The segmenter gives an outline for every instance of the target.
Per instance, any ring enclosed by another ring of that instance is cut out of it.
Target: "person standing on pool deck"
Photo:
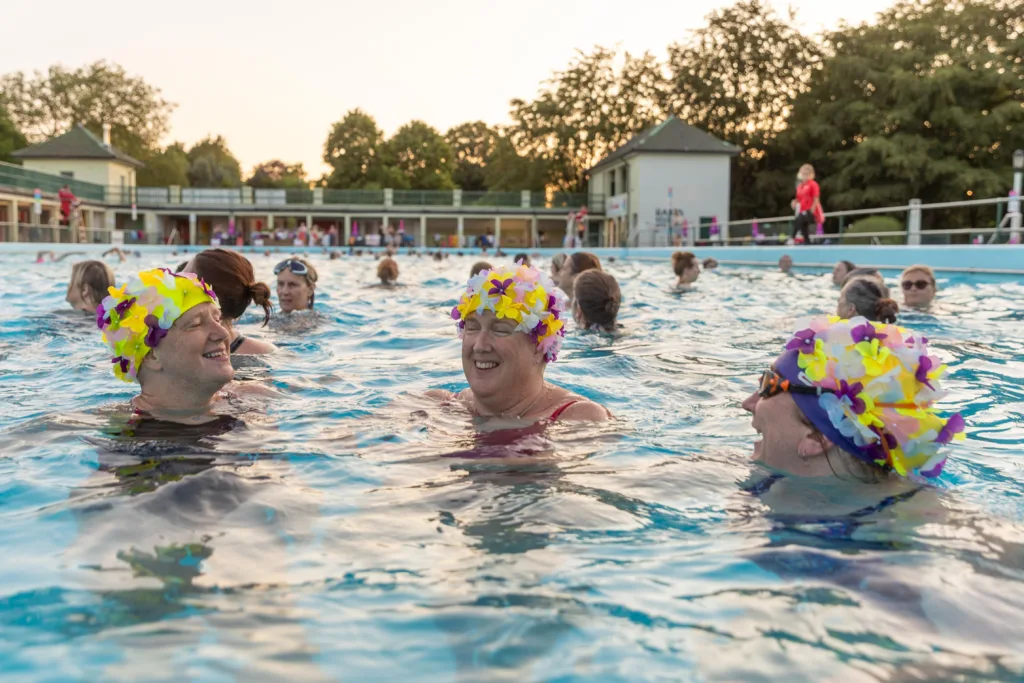
[[[112,288],[96,310],[97,324],[112,355],[111,363],[116,377],[126,382],[139,382],[142,391],[132,401],[136,414],[165,421],[197,424],[216,419],[211,411],[217,394],[234,378],[229,349],[230,332],[221,322],[221,313],[214,291],[194,274],[175,274],[165,268],[145,271],[118,289]]]
[[[243,256],[236,252],[219,248],[203,250],[177,272],[194,273],[211,287],[216,294],[223,315],[222,324],[230,333],[229,348],[232,355],[258,355],[271,353],[277,350],[276,346],[268,342],[242,335],[234,327],[234,322],[244,314],[252,302],[263,308],[264,316],[262,326],[266,326],[271,319],[270,289],[264,282],[256,282],[252,264]]]
[[[555,361],[564,336],[564,317],[567,312],[567,299],[551,280],[534,267],[520,266],[514,269],[495,268],[470,279],[465,290],[451,313],[462,341],[462,365],[470,387],[458,394],[442,390],[430,391],[428,395],[449,404],[458,404],[466,408],[471,415],[527,421],[604,421],[612,416],[604,407],[545,381],[544,374],[548,363]]]
[[[945,445],[964,438],[964,419],[958,414],[943,420],[934,405],[945,395],[940,382],[947,368],[929,352],[926,339],[898,326],[873,323],[861,317],[848,320],[817,318],[803,321],[781,355],[761,377],[759,388],[741,404],[753,416],[752,425],[762,439],[755,444],[753,458],[779,470],[806,477],[837,477],[875,484],[898,481],[910,475],[933,478],[941,473],[946,457],[938,452]]]
[[[820,200],[820,188],[815,179],[815,172],[813,166],[809,164],[804,164],[799,171],[798,177],[800,182],[796,189],[796,197],[792,202],[792,206],[798,212],[794,220],[792,237],[795,241],[802,233],[804,244],[810,244],[810,227],[817,224],[823,217]]]
[[[918,309],[927,309],[931,304],[937,292],[937,287],[934,273],[931,268],[925,265],[912,265],[901,273],[901,286],[903,293],[904,305]]]
[[[317,270],[303,258],[293,257],[281,262],[276,265],[273,272],[277,278],[277,292],[280,309],[282,313],[290,313],[294,311],[311,310],[314,304],[316,283],[318,279]]]

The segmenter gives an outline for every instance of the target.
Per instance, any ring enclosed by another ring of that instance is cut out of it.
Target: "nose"
[[[742,402],[742,408],[746,411],[752,414],[755,412],[755,408],[760,398],[758,393],[754,392],[749,396]]]
[[[490,332],[484,329],[482,329],[476,334],[472,348],[474,352],[487,352],[492,350],[492,341]]]
[[[209,337],[212,341],[220,342],[228,338],[230,334],[225,326],[223,322],[213,321],[213,323]]]

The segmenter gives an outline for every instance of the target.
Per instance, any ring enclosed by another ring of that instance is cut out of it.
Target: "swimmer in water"
[[[476,277],[479,273],[487,271],[492,269],[492,265],[488,262],[484,261],[478,261],[471,266],[470,276],[471,278]]]
[[[211,287],[217,296],[222,315],[222,325],[230,332],[229,349],[232,355],[259,355],[275,352],[277,347],[268,342],[242,335],[234,327],[235,321],[242,316],[253,302],[264,310],[263,327],[271,320],[270,288],[264,283],[255,281],[254,269],[248,259],[236,252],[215,247],[198,253],[177,272],[194,273]]]
[[[111,363],[115,376],[126,383],[139,382],[141,392],[131,401],[136,418],[200,425],[218,419],[214,412],[216,402],[229,397],[221,391],[234,378],[229,349],[230,332],[221,322],[222,317],[215,292],[194,274],[174,274],[165,268],[142,272],[119,289],[112,289],[96,310],[97,324],[112,355]]]
[[[835,477],[867,483],[903,485],[907,476],[934,478],[940,474],[947,457],[939,451],[954,440],[963,439],[964,419],[958,414],[946,419],[939,416],[935,404],[945,395],[940,382],[947,368],[929,352],[926,339],[898,326],[871,322],[861,317],[850,320],[819,318],[804,320],[784,351],[762,375],[759,388],[743,402],[743,408],[753,416],[752,425],[762,438],[755,444],[753,458],[777,470],[804,477]]]
[[[836,263],[833,269],[832,276],[833,284],[841,287],[850,273],[858,269],[850,260],[841,260]]]
[[[620,327],[617,318],[621,303],[621,291],[616,279],[603,271],[589,270],[577,277],[575,285],[576,295],[573,304],[573,316],[580,328],[605,333],[613,333]]]
[[[560,275],[560,270],[564,267],[567,257],[566,253],[559,253],[552,258],[550,266],[550,276],[557,285]]]
[[[513,259],[513,263],[529,266],[531,265],[531,260],[529,254],[522,252],[515,255]]]
[[[76,310],[92,314],[96,312],[97,306],[107,295],[108,289],[114,286],[114,274],[110,267],[100,261],[89,260],[73,264],[66,296],[66,301]]]
[[[399,274],[399,270],[397,262],[392,257],[385,257],[379,264],[377,270],[377,276],[380,281],[380,286],[387,287],[394,287],[398,285],[397,281]]]
[[[904,270],[901,276],[901,287],[903,291],[904,305],[916,309],[926,310],[931,304],[937,294],[937,287],[934,273],[930,267],[923,265],[914,265]]]
[[[861,316],[873,321],[885,323],[895,323],[899,312],[899,304],[889,297],[889,289],[877,278],[866,276],[859,276],[848,278],[840,293],[836,314],[842,318],[851,318],[857,316]]]
[[[672,256],[672,261],[673,271],[678,276],[677,287],[685,287],[695,282],[698,278],[700,274],[700,265],[694,253],[677,251]]]
[[[582,273],[592,269],[600,270],[602,269],[599,257],[589,252],[575,252],[565,260],[564,264],[560,269],[555,284],[571,299],[574,295],[574,289],[575,279]]]
[[[462,365],[470,387],[458,393],[436,390],[427,394],[445,403],[462,406],[473,416],[530,422],[547,421],[604,421],[612,416],[604,407],[545,381],[544,374],[548,363],[555,361],[564,335],[564,317],[568,312],[567,299],[548,277],[534,267],[520,266],[512,269],[495,269],[484,272],[469,280],[466,290],[451,313],[462,341]]]
[[[312,310],[315,299],[315,292],[318,275],[316,269],[303,258],[293,257],[277,264],[273,271],[277,279],[277,291],[280,310],[285,314],[295,311]]]
[[[54,251],[45,250],[37,253],[36,262],[37,264],[46,262],[48,260],[51,262],[60,262],[71,256],[77,256],[84,255],[86,252],[67,252],[57,256]]]
[[[783,273],[787,274],[791,271],[793,264],[792,258],[788,254],[781,256],[778,262],[779,270]]]

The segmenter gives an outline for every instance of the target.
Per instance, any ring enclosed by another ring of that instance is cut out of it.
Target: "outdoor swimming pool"
[[[764,473],[748,461],[755,434],[739,404],[805,313],[832,312],[836,296],[828,275],[726,267],[703,275],[692,292],[674,293],[670,264],[619,261],[605,265],[622,285],[624,336],[614,339],[572,331],[548,378],[609,406],[619,420],[574,431],[561,424],[510,447],[479,447],[469,426],[418,398],[426,388],[464,386],[455,331],[448,314],[475,258],[400,259],[402,289],[371,289],[375,260],[314,258],[321,275],[316,300],[322,318],[313,329],[258,330],[250,313],[241,328],[283,347],[277,355],[240,362],[241,379],[266,382],[283,394],[266,411],[252,410],[216,431],[124,435],[123,414],[135,387],[115,381],[92,318],[63,311],[70,263],[35,265],[27,254],[4,254],[0,307],[0,679],[9,680],[509,679],[514,680],[1021,680],[1024,668],[1024,285],[998,276],[942,276],[935,312],[906,314],[901,323],[925,333],[953,370],[944,407],[962,410],[970,440],[953,449],[932,508],[895,506],[867,523],[788,514],[743,489]],[[849,488],[793,484],[808,512],[844,498]],[[182,259],[148,252],[116,267],[119,283],[136,271]],[[270,283],[274,257],[251,256],[258,275]]]

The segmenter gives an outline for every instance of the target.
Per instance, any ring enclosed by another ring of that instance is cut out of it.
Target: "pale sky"
[[[261,0],[180,0],[176,2],[51,0],[44,3],[3,1],[4,36],[0,43],[0,72],[43,70],[56,62],[74,68],[102,59],[118,63],[160,89],[167,100],[177,103],[168,140],[191,144],[209,134],[223,134],[247,176],[255,163],[275,158],[303,164],[312,177],[323,171],[322,149],[331,124],[356,106],[373,115],[387,136],[408,120],[421,119],[443,132],[452,125],[473,120],[507,124],[510,99],[533,97],[542,81],[568,64],[576,49],[618,45],[636,54],[648,50],[662,56],[668,44],[681,40],[715,8],[733,4],[727,0],[523,0],[511,3],[482,0],[362,0],[265,1]],[[858,24],[891,5],[893,0],[859,0],[850,4],[817,0],[768,0],[781,14],[793,6],[802,29],[808,32],[835,27],[841,19]]]

